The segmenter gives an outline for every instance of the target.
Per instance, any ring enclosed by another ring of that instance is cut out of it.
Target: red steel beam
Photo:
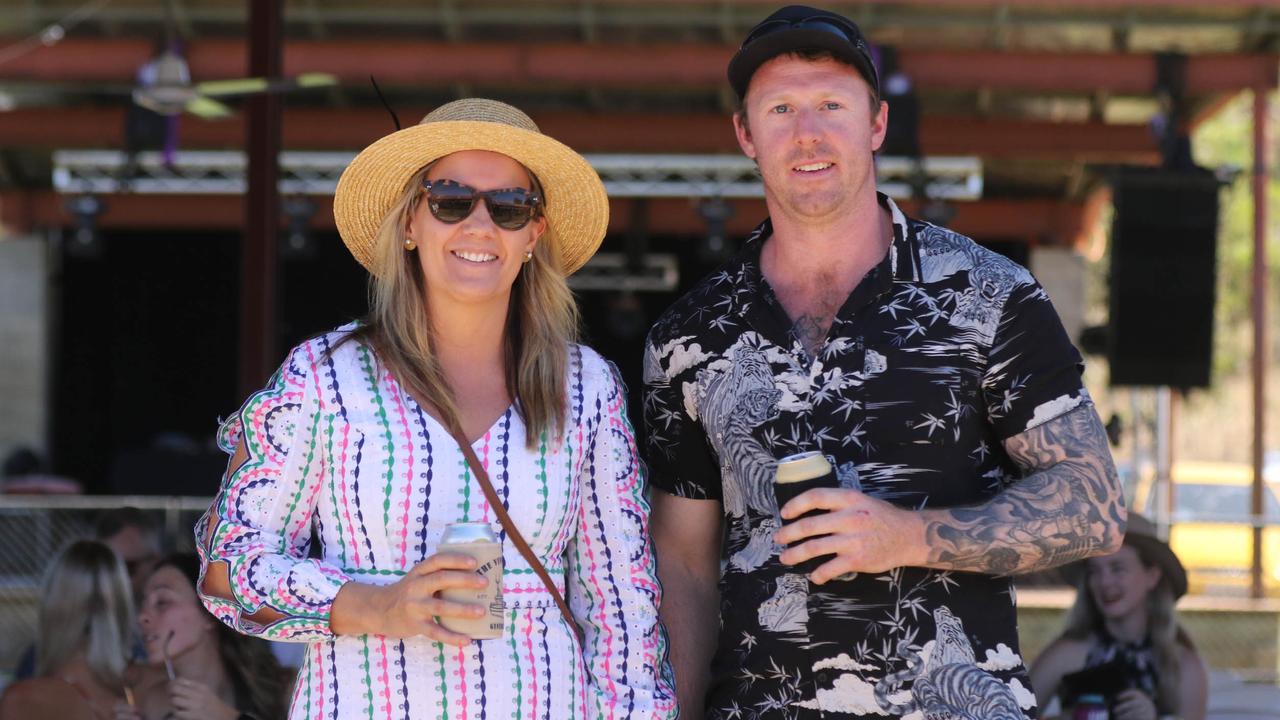
[[[989,158],[1009,157],[1151,163],[1159,157],[1147,127],[1140,125],[1109,125],[1097,122],[1063,123],[954,117],[926,116],[921,119],[921,145],[927,153],[937,155],[973,155]],[[582,152],[689,153],[739,153],[728,116],[719,114],[672,114],[551,112],[533,114],[543,131]],[[31,109],[0,113],[0,147],[98,148],[122,146],[123,110],[107,108],[72,108],[64,109]],[[326,110],[298,109],[284,111],[284,148],[356,150],[394,129],[384,110]],[[234,120],[208,121],[186,116],[179,129],[181,147],[189,149],[244,147],[244,124]],[[425,114],[425,109],[402,109],[399,113],[404,123]]]
[[[1003,52],[999,51],[915,51],[899,53],[903,70],[923,88],[969,89],[983,87],[999,90],[1090,92],[1101,90],[1120,93],[1150,94],[1156,83],[1155,56],[1140,54]],[[1276,56],[1242,54],[1191,55],[1188,60],[1186,90],[1191,93],[1228,91],[1259,85],[1274,87],[1278,78]]]
[[[987,199],[975,201],[950,203],[955,213],[949,224],[952,229],[979,240],[1015,240],[1043,246],[1075,246],[1090,221],[1090,215],[1085,203],[1045,198],[1031,199]],[[919,216],[919,204],[914,201],[903,201],[900,205],[907,215]]]
[[[1108,124],[1100,122],[1061,122],[955,117],[926,117],[921,118],[920,145],[924,153],[932,155],[974,155],[986,158],[1035,158],[1040,159],[1063,158],[1085,161],[1128,162],[1144,164],[1158,161],[1159,154],[1149,129],[1143,124]]]
[[[1189,129],[1193,131],[1217,115],[1240,96],[1243,90],[1237,90],[1220,93],[1212,97],[1198,109],[1194,111],[1188,122]]]
[[[1252,391],[1252,433],[1250,455],[1253,472],[1250,497],[1250,512],[1256,518],[1264,515],[1264,476],[1266,443],[1267,387],[1270,347],[1267,317],[1268,242],[1270,231],[1268,219],[1270,172],[1272,145],[1269,111],[1269,94],[1266,88],[1256,88],[1253,94],[1253,158],[1251,183],[1253,206],[1253,241],[1251,309],[1253,350],[1251,361]],[[1264,596],[1263,573],[1263,526],[1255,525],[1252,529],[1252,544],[1250,596],[1259,600]]]
[[[364,85],[372,72],[383,84],[454,86],[457,82],[505,86],[546,85],[668,88],[673,86],[724,87],[725,66],[735,48],[725,45],[672,44],[634,45],[588,45],[572,43],[457,43],[362,39],[352,40],[293,41],[284,48],[285,72],[320,71],[333,73],[348,83]],[[1020,90],[1059,92],[1109,92],[1149,94],[1155,82],[1155,57],[1139,54],[913,50],[905,49],[899,54],[902,66],[920,88]],[[132,82],[136,68],[150,56],[150,41],[135,39],[70,39],[33,51],[0,66],[0,79],[54,82]],[[1277,85],[1277,60],[1273,54],[1208,54],[1189,57],[1186,90],[1193,94]],[[209,39],[192,42],[187,53],[192,74],[197,80],[242,76],[246,71],[244,43],[234,39]]]
[[[1055,9],[1065,11],[1088,9],[1103,9],[1121,12],[1133,9],[1186,9],[1203,10],[1206,6],[1205,0],[895,0],[896,4],[935,7],[943,6],[951,8],[990,8],[1006,6],[1012,8],[1029,8],[1039,10]],[[1212,6],[1219,9],[1274,8],[1274,0],[1213,0]],[[774,0],[737,0],[749,3],[768,3]],[[659,0],[671,2],[684,0]]]
[[[1206,6],[1206,0],[895,0],[895,5],[922,6],[932,9],[943,8],[993,8],[1002,7],[1068,11],[1086,9],[1113,10],[1120,12],[1136,9],[1188,9],[1203,10]],[[1213,8],[1224,9],[1274,8],[1274,0],[1213,0]],[[724,0],[647,0],[653,4],[708,5],[721,4]],[[778,0],[735,0],[735,5],[757,5],[766,7],[766,13],[778,5]],[[858,17],[857,12],[853,11],[846,14],[856,21]]]
[[[979,239],[1019,240],[1040,245],[1071,245],[1089,220],[1084,204],[1044,199],[1021,200],[986,200],[953,203],[956,213],[951,224],[955,230]],[[105,229],[232,230],[240,227],[244,209],[242,197],[230,195],[158,195],[119,194],[104,196],[105,210],[98,220],[98,226]],[[35,228],[69,226],[75,221],[64,209],[64,197],[51,190],[0,192],[0,222],[9,232],[26,232]],[[692,199],[649,199],[649,232],[659,236],[701,236],[707,229]],[[740,237],[752,229],[767,214],[762,200],[730,200],[734,212],[727,225],[729,234]],[[621,236],[628,232],[632,199],[612,199],[610,232]],[[318,209],[310,222],[314,229],[334,230],[331,197],[314,197]],[[902,203],[908,214],[916,211],[915,203]]]

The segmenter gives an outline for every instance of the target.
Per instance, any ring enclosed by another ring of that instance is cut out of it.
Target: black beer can
[[[839,488],[839,481],[833,467],[821,452],[811,451],[784,457],[778,461],[775,473],[774,493],[779,511],[790,500],[809,490],[817,488]],[[824,563],[834,558],[834,555],[823,555],[805,561],[796,565],[791,566],[795,572],[808,574]],[[792,521],[820,514],[826,511],[815,509],[791,520]],[[812,536],[804,541],[816,539]]]

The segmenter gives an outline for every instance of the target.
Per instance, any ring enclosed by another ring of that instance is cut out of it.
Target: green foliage
[[[1223,190],[1219,220],[1214,375],[1216,379],[1245,370],[1252,353],[1250,334],[1253,254],[1253,206],[1251,175],[1253,165],[1252,98],[1251,93],[1243,93],[1212,118],[1199,127],[1193,137],[1194,156],[1199,164],[1212,168],[1233,167],[1241,171],[1232,184]],[[1274,319],[1276,290],[1280,281],[1280,241],[1273,229],[1280,218],[1280,183],[1276,179],[1274,152],[1280,129],[1277,119],[1277,101],[1274,95],[1269,100],[1269,123],[1274,151],[1268,163],[1271,174],[1268,184],[1268,224],[1267,241],[1269,266],[1268,309]]]

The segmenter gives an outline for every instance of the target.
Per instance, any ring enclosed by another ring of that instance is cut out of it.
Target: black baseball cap
[[[829,51],[859,70],[877,98],[880,94],[878,75],[868,44],[857,25],[841,15],[802,5],[791,5],[778,10],[753,28],[731,60],[728,67],[728,80],[740,99],[744,98],[751,78],[760,65],[772,58],[789,52],[812,49]]]

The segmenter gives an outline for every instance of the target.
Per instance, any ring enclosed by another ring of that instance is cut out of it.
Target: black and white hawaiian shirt
[[[645,352],[645,408],[652,485],[679,497],[721,501],[726,522],[722,556],[720,637],[706,704],[710,718],[873,717],[1017,719],[1035,716],[1035,702],[1017,640],[1014,590],[1009,578],[908,567],[816,585],[778,560],[781,549],[771,538],[781,522],[771,488],[776,458],[803,451],[820,450],[831,460],[842,485],[908,508],[945,507],[981,502],[1020,478],[1003,449],[1002,441],[1090,402],[1081,380],[1082,363],[1043,289],[1024,268],[956,233],[906,216],[883,194],[879,201],[894,217],[894,239],[884,259],[863,278],[840,310],[819,353],[812,358],[791,331],[791,322],[761,273],[758,255],[772,228],[767,219],[750,237],[741,254],[674,304],[651,329]]]

